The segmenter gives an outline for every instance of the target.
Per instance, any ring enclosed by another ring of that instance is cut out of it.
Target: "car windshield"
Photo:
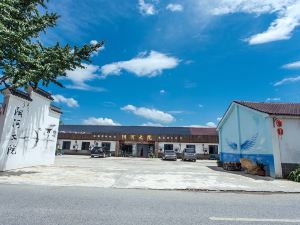
[[[186,149],[185,152],[188,153],[195,153],[195,149]]]
[[[102,148],[100,147],[95,147],[94,146],[93,151],[102,151]]]

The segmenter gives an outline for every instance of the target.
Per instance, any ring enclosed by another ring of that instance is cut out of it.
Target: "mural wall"
[[[225,162],[238,162],[242,158],[246,158],[250,159],[255,162],[259,162],[266,165],[266,170],[269,175],[274,176],[275,171],[274,166],[274,161],[272,143],[272,138],[270,128],[270,118],[266,114],[255,111],[239,105],[234,103],[232,104],[230,113],[227,119],[221,127],[220,131],[221,149],[221,159]]]
[[[0,135],[1,139],[0,152],[0,171],[1,171],[30,166],[51,164],[54,162],[57,136],[59,123],[60,113],[52,111],[50,107],[51,100],[35,92],[31,92],[28,98],[24,98],[17,95],[13,95],[8,89],[4,91],[5,98],[1,108],[0,121]]]

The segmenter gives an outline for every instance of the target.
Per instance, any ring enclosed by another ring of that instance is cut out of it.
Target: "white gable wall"
[[[60,114],[50,111],[50,106],[51,100],[48,99],[32,91],[31,95],[32,101],[29,101],[19,97],[9,94],[5,100],[4,105],[6,105],[5,114],[0,117],[1,130],[0,165],[0,171],[2,171],[30,166],[41,165],[48,165],[54,162],[55,153],[59,122]]]

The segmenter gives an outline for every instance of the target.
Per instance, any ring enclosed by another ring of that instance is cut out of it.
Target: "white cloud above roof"
[[[62,103],[72,108],[79,107],[78,101],[73,98],[67,98],[62,95],[56,94],[58,95],[52,95],[52,96],[54,100],[54,102],[58,103]]]
[[[297,77],[288,77],[281,80],[275,83],[274,86],[278,86],[286,84],[293,83],[300,81],[300,76],[295,76]]]
[[[127,105],[123,107],[122,106],[121,110],[132,113],[136,115],[153,121],[158,122],[165,123],[169,123],[175,121],[175,119],[171,114],[152,108],[142,107],[138,107],[131,105]]]
[[[134,74],[139,77],[154,77],[159,75],[164,71],[162,70],[172,69],[178,66],[180,60],[174,57],[152,50],[153,51],[147,52],[142,52],[136,57],[127,61],[122,61],[116,62],[102,66],[101,71],[103,76],[114,75],[120,75],[121,72],[125,70],[126,71]]]
[[[261,44],[275,41],[284,40],[290,39],[294,30],[300,23],[300,1],[298,0],[236,0],[218,0],[211,3],[212,7],[211,12],[214,15],[221,15],[237,13],[247,13],[260,15],[261,14],[277,14],[277,18],[272,22],[266,30],[260,33],[253,35],[246,39],[247,42],[252,45],[257,44]]]
[[[174,12],[179,12],[184,10],[182,9],[184,9],[182,5],[177,3],[169,3],[166,7],[166,9],[171,11]]]
[[[294,62],[283,65],[283,68],[290,69],[300,69],[300,61],[295,61],[297,62]]]
[[[70,71],[66,71],[66,78],[64,79],[70,80],[72,84],[67,85],[66,87],[72,89],[85,90],[100,91],[104,91],[104,89],[102,88],[95,87],[91,86],[86,83],[87,82],[100,78],[100,67],[96,65],[90,64],[84,64],[82,65],[86,68],[77,68],[74,70]]]
[[[84,120],[83,119],[83,124],[86,125],[110,125],[115,126],[120,125],[120,124],[116,122],[109,118],[105,118],[101,117],[97,118],[95,117],[90,117],[88,118]]]
[[[146,0],[139,0],[138,2],[139,10],[142,15],[155,15],[157,12],[155,8],[154,4],[146,2],[144,1]]]

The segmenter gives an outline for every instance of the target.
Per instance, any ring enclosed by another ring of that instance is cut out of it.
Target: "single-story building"
[[[180,156],[180,154],[184,148],[194,148],[199,158],[207,158],[211,155],[218,157],[218,135],[215,128],[200,128],[178,127],[162,127],[140,126],[113,126],[91,125],[61,125],[59,128],[58,142],[59,146],[63,149],[65,154],[90,154],[90,150],[95,146],[102,146],[109,151],[112,156],[121,156],[144,157],[151,155],[155,157],[160,157],[164,150],[175,150]]]
[[[220,157],[223,162],[239,162],[241,158],[248,158],[254,162],[258,162],[265,165],[265,169],[268,175],[279,178],[287,176],[290,171],[300,164],[300,103],[275,103],[257,102],[233,101],[218,125],[217,129],[219,133],[219,142]]]

